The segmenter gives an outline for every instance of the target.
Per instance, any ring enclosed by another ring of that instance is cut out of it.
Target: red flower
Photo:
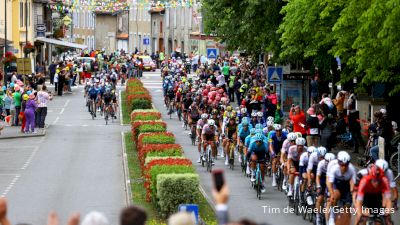
[[[183,151],[181,145],[177,144],[145,144],[139,149],[138,150],[138,156],[142,167],[144,166],[145,158],[147,155],[147,153],[154,152],[160,152],[169,150],[173,149],[178,151],[182,153]]]
[[[137,146],[138,151],[140,151],[140,150],[143,146],[143,138],[151,136],[163,135],[164,136],[174,137],[174,134],[170,132],[155,132],[151,133],[148,133],[140,134],[138,138]]]
[[[135,117],[142,116],[153,116],[159,118],[157,119],[161,119],[161,113],[159,112],[132,112],[131,115],[131,121],[133,121],[137,118]]]
[[[137,142],[137,134],[139,127],[145,124],[153,125],[157,125],[157,124],[161,125],[166,128],[167,126],[165,122],[145,121],[136,121],[131,123],[132,137],[133,141],[136,142]]]

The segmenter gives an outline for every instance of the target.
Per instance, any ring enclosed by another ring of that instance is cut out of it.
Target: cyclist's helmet
[[[318,148],[318,157],[322,157],[323,158],[327,152],[327,149],[325,147],[321,146],[319,147]]]
[[[336,158],[334,154],[332,153],[326,153],[324,159],[325,157],[325,160],[329,162],[335,159]]]
[[[214,126],[215,125],[215,121],[213,119],[209,119],[208,122],[208,123],[210,126]]]
[[[217,115],[218,114],[218,110],[217,109],[213,109],[211,113],[213,115]]]
[[[255,128],[258,129],[262,129],[263,128],[261,124],[257,123],[259,124],[256,124]]]
[[[208,114],[204,113],[201,115],[201,119],[207,119],[208,118]]]
[[[257,113],[256,112],[252,112],[251,115],[252,117],[256,117],[257,115]]]
[[[232,112],[232,106],[227,106],[226,110],[230,112],[231,110]]]
[[[287,137],[289,140],[290,141],[295,141],[297,139],[297,135],[293,132],[290,132]]]
[[[262,129],[256,129],[256,134],[262,134],[263,135],[264,134]]]
[[[313,147],[315,146],[311,146],[307,148],[307,152],[310,154],[317,151],[317,148]]]
[[[274,118],[271,116],[270,115],[267,119],[267,121],[274,121]]]
[[[340,151],[338,154],[337,158],[340,165],[341,164],[349,164],[351,159],[350,155],[345,151]]]
[[[282,130],[282,126],[279,124],[274,124],[274,129],[277,130]]]
[[[301,132],[295,132],[295,134],[296,134],[298,138],[302,138],[302,136]]]
[[[389,167],[388,166],[388,162],[386,160],[382,159],[378,159],[377,161],[376,159],[375,165],[380,168],[385,172],[386,172]]]
[[[306,142],[306,140],[305,139],[301,137],[302,138],[297,138],[296,141],[296,145],[300,145],[304,146]]]
[[[263,139],[263,138],[262,134],[257,133],[255,136],[255,141],[262,141]]]
[[[259,117],[263,117],[263,113],[260,111],[258,112],[257,113],[258,118]]]
[[[274,122],[272,121],[268,121],[267,123],[267,127],[273,127],[274,126]]]
[[[256,128],[252,128],[251,130],[250,128],[250,134],[254,135],[255,133],[256,135]]]
[[[245,108],[243,108],[240,110],[242,114],[246,114],[247,113],[247,109]]]
[[[374,164],[370,164],[368,167],[369,175],[376,179],[378,179],[382,178],[384,174],[383,170]]]
[[[241,126],[248,126],[248,124],[249,124],[247,120],[243,120],[241,124],[243,125]]]
[[[245,122],[249,123],[249,121],[247,117],[243,117],[242,120],[242,122],[247,121]]]

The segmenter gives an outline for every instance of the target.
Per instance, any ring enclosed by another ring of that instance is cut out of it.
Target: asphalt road
[[[46,223],[48,213],[55,210],[59,215],[63,225],[66,221],[68,216],[73,212],[80,212],[83,216],[87,213],[94,210],[105,213],[111,224],[118,224],[118,217],[121,208],[126,205],[126,201],[122,163],[121,132],[124,128],[120,126],[119,120],[110,125],[105,126],[105,120],[98,116],[94,121],[85,107],[82,88],[75,88],[73,94],[67,94],[62,97],[56,96],[49,105],[46,123],[50,124],[45,137],[2,140],[0,146],[0,195],[7,197],[9,204],[9,215],[13,224],[24,223],[39,225]]]
[[[262,200],[256,199],[256,193],[251,187],[249,179],[244,177],[241,171],[239,163],[235,161],[237,166],[233,172],[229,167],[224,165],[225,160],[220,158],[213,168],[225,170],[225,179],[229,186],[230,192],[229,209],[231,220],[237,220],[243,218],[247,218],[255,221],[259,223],[267,223],[273,225],[289,224],[304,225],[309,225],[311,222],[304,221],[300,216],[296,216],[293,212],[289,211],[287,197],[272,186],[272,182],[270,178],[266,178],[266,192],[262,194]],[[182,124],[175,115],[170,119],[163,102],[163,96],[159,72],[153,73],[145,73],[142,80],[146,88],[148,88],[152,95],[155,107],[162,113],[163,119],[168,125],[168,130],[174,133],[176,138],[177,143],[181,144],[187,157],[192,160],[193,164],[200,176],[201,185],[209,199],[211,199],[212,177],[201,165],[197,163],[198,155],[197,147],[191,145],[191,141],[187,132],[182,128]],[[400,220],[399,211],[396,213],[393,219],[397,225]]]

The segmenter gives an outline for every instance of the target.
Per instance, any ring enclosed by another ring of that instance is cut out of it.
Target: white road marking
[[[22,168],[20,169],[23,170],[24,170],[28,167],[32,160],[35,155],[39,149],[39,146],[36,146],[32,152],[30,156],[24,164]]]
[[[57,117],[53,123],[54,126],[58,121],[59,119],[59,116],[57,116]]]
[[[67,107],[68,103],[69,105],[70,100],[68,99],[64,105],[64,108]]]
[[[62,108],[62,109],[59,114],[62,115],[64,112],[65,108]]]
[[[6,197],[6,196],[13,187],[20,177],[20,175],[18,174],[16,174],[13,179],[4,191],[0,196],[1,197]]]

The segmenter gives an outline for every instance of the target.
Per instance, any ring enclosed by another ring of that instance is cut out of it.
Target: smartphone
[[[219,192],[224,184],[224,177],[223,172],[224,174],[223,170],[215,170],[212,172],[213,176],[214,184],[217,191]]]

